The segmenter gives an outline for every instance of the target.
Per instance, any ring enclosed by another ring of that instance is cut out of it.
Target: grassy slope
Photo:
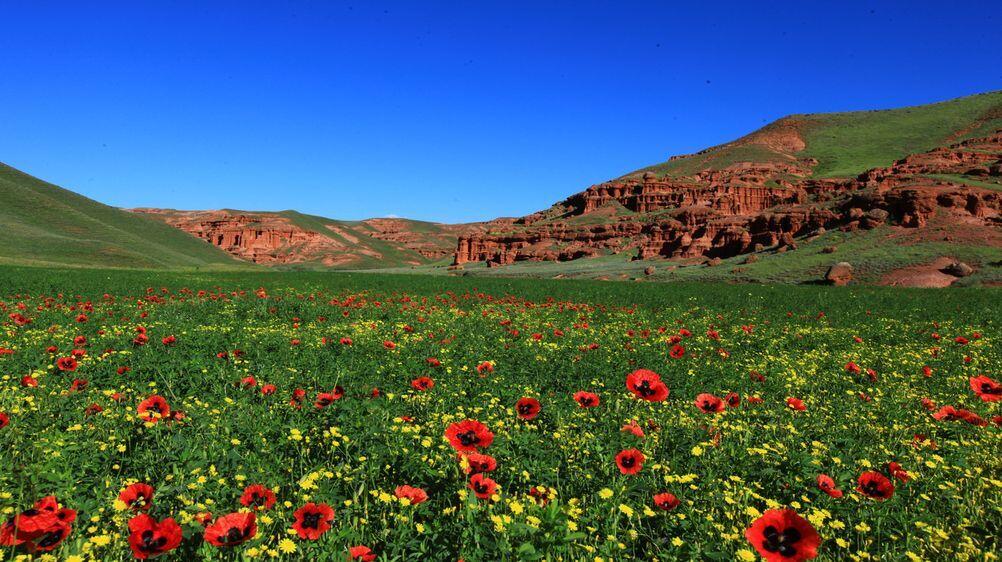
[[[0,229],[3,233],[0,243],[0,263],[17,264],[142,268],[236,267],[242,264],[224,252],[158,221],[101,204],[82,196],[35,178],[6,165],[0,163]]]
[[[1002,127],[1002,90],[932,104],[897,109],[821,114],[792,115],[734,142],[709,149],[703,154],[695,154],[674,161],[657,164],[631,173],[626,176],[649,171],[676,176],[692,174],[703,169],[721,169],[740,161],[764,162],[789,160],[789,156],[817,158],[819,162],[813,173],[819,177],[852,176],[871,168],[889,165],[904,156],[989,133]],[[782,123],[795,124],[807,146],[802,152],[785,155],[759,144],[746,144],[747,140],[767,132]]]
[[[824,177],[855,175],[867,169],[888,165],[909,154],[927,151],[935,147],[949,144],[1002,128],[1002,91],[966,97],[935,104],[900,109],[801,116],[810,123],[803,131],[807,147],[800,155],[817,158],[819,162],[814,174]]]

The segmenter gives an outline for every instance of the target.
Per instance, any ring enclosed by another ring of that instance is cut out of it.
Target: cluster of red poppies
[[[0,546],[21,546],[30,553],[51,551],[60,545],[72,532],[72,525],[77,515],[76,511],[61,506],[55,496],[48,496],[36,501],[33,507],[24,511],[5,522],[0,529]]]

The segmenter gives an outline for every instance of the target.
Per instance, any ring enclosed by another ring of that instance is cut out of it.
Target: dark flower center
[[[532,413],[534,409],[533,404],[529,403],[523,403],[518,406],[518,410],[520,414],[524,415],[528,415]]]
[[[144,552],[151,553],[160,552],[167,543],[167,538],[162,536],[158,537],[154,540],[155,534],[152,530],[145,530],[141,535],[142,542],[139,546],[139,549]]]
[[[989,394],[1002,394],[1002,386],[995,387],[990,383],[984,381],[981,386],[982,393]]]
[[[227,546],[233,546],[241,543],[248,538],[250,531],[249,527],[242,529],[238,527],[230,527],[224,537],[221,543]]]
[[[53,546],[59,543],[64,537],[65,529],[60,528],[53,531],[47,532],[37,544],[38,547],[45,548]]]
[[[322,514],[318,512],[311,512],[313,513],[308,513],[303,516],[303,521],[301,526],[305,528],[314,529],[319,529],[319,522],[322,518]]]
[[[802,538],[800,532],[794,528],[789,528],[780,533],[775,527],[770,525],[765,528],[763,535],[765,539],[763,543],[763,548],[769,552],[776,552],[785,557],[792,557],[796,555],[798,550],[792,546]]]
[[[879,497],[883,497],[885,496],[884,492],[881,488],[880,484],[876,481],[870,481],[862,486],[863,493],[870,496]]]
[[[475,492],[478,494],[485,494],[488,492],[489,488],[488,486],[481,482],[477,482],[479,483],[474,484]]]
[[[655,392],[650,385],[650,381],[644,379],[640,384],[635,386],[635,390],[641,395],[646,397],[655,394]]]
[[[457,437],[463,446],[469,446],[479,443],[479,438],[474,431],[471,430],[458,434]]]
[[[632,456],[627,456],[622,458],[621,462],[622,466],[626,468],[630,468],[635,465],[636,459]]]

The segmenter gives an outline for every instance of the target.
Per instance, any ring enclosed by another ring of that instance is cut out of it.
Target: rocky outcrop
[[[157,209],[132,209],[163,221],[222,249],[239,258],[264,265],[315,264],[329,267],[380,264],[386,266],[417,265],[449,256],[454,252],[456,237],[460,234],[481,230],[485,227],[479,224],[461,225],[446,225],[397,219],[372,219],[356,222],[335,221],[291,213],[246,212],[225,210],[215,211],[181,211]]]
[[[829,284],[836,286],[844,286],[850,283],[853,278],[853,268],[851,264],[847,262],[840,262],[831,266],[826,273],[825,277],[825,281]]]
[[[701,170],[685,175],[670,176],[649,171],[593,186],[544,211],[513,221],[505,232],[491,229],[459,238],[453,263],[484,261],[496,266],[522,261],[565,260],[611,252],[635,251],[638,259],[724,258],[744,253],[772,249],[779,252],[797,249],[797,240],[836,228],[849,231],[892,225],[908,228],[923,228],[933,216],[943,216],[949,221],[995,228],[1002,226],[1002,192],[980,186],[967,178],[988,178],[1002,175],[1002,131],[904,158],[887,167],[871,169],[855,178],[809,178],[816,161],[779,153],[774,162],[734,162],[722,168]],[[803,146],[786,125],[737,141],[789,149]],[[716,148],[686,157],[712,157]]]
[[[137,209],[133,211],[152,215],[211,244],[216,246],[239,258],[256,263],[273,265],[295,263],[314,259],[318,256],[329,256],[328,262],[332,264],[339,262],[337,256],[345,252],[347,244],[341,243],[323,233],[305,229],[295,224],[287,218],[271,214],[252,214],[223,211],[166,211],[154,209]]]

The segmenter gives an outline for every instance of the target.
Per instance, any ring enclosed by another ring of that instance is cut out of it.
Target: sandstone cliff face
[[[856,178],[815,179],[809,177],[816,161],[787,154],[803,148],[803,143],[787,123],[737,141],[787,150],[771,162],[736,162],[720,169],[708,169],[673,177],[647,172],[589,187],[551,209],[516,220],[507,230],[496,229],[459,236],[453,263],[484,261],[493,266],[523,261],[565,260],[611,252],[632,251],[639,258],[722,258],[767,248],[796,249],[796,238],[835,228],[846,230],[868,229],[887,224],[922,229],[934,215],[952,222],[1002,228],[1002,193],[964,180],[1002,177],[1002,131],[901,159],[888,167],[869,170]],[[696,154],[713,156],[713,149]],[[598,224],[586,224],[592,216]]]
[[[307,227],[283,214],[228,211],[181,211],[154,209],[133,209],[133,211],[148,214],[220,248],[241,259],[264,265],[316,264],[331,267],[378,263],[385,266],[418,265],[453,254],[457,234],[477,231],[481,225],[443,225],[395,219],[373,219],[357,222],[347,222],[312,220]]]
[[[208,242],[242,259],[261,264],[286,264],[306,261],[324,254],[335,255],[345,250],[346,246],[319,232],[309,231],[294,224],[289,219],[275,215],[235,213],[224,211],[163,211],[151,209],[139,209],[135,211],[153,215],[176,227]]]

